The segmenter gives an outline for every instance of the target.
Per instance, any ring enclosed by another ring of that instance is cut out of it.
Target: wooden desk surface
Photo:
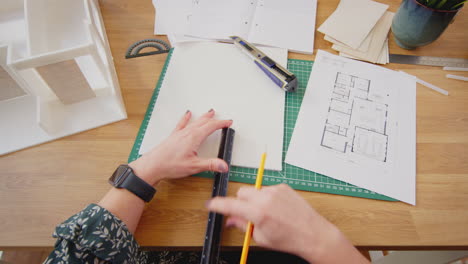
[[[0,157],[0,247],[52,247],[54,242],[51,236],[55,226],[90,203],[98,201],[109,188],[107,179],[118,165],[126,162],[156,82],[167,55],[159,55],[128,60],[124,59],[126,48],[137,40],[153,37],[154,11],[150,1],[100,0],[101,7],[128,115],[126,120]],[[466,82],[445,79],[445,71],[435,67],[390,64],[388,68],[404,70],[449,91],[451,96],[443,96],[426,88],[418,87],[417,94],[417,206],[412,206],[399,202],[389,202],[310,192],[301,192],[302,196],[322,214],[339,227],[357,246],[384,247],[468,247],[468,86]],[[165,247],[202,246],[207,214],[203,205],[210,196],[212,182],[207,179],[192,177],[160,184],[156,198],[146,209],[136,233],[137,241],[144,246]],[[466,6],[441,38],[431,45],[412,51],[399,49],[391,38],[390,53],[426,55],[468,58],[468,11]],[[337,6],[339,0],[320,0],[318,6],[317,25],[321,24]],[[224,231],[222,244],[226,246],[241,246],[243,237],[243,232],[232,229]],[[323,34],[316,33],[315,48],[331,51],[331,44],[323,40]],[[230,183],[229,195],[234,195],[242,183]],[[290,54],[290,58],[313,60],[314,56]],[[396,12],[399,0],[384,1],[391,5],[390,10]]]

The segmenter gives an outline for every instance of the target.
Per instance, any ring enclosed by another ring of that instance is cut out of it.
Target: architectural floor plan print
[[[416,79],[397,71],[335,55],[319,50],[316,57],[285,158],[285,163],[334,178],[414,205],[416,200]]]
[[[344,153],[352,153],[360,155],[383,162],[387,162],[387,152],[388,140],[387,129],[388,106],[386,103],[386,97],[389,96],[385,91],[372,89],[370,80],[365,79],[347,74],[338,72],[336,78],[330,101],[327,118],[324,126],[321,146]]]

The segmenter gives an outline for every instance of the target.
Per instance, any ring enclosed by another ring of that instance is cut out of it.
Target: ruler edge
[[[200,263],[202,264],[206,262],[203,262],[204,258],[203,258],[206,248],[210,256],[206,257],[209,264],[214,257],[216,264],[219,260],[223,230],[224,216],[223,214],[209,211],[204,242],[201,253],[201,258]],[[228,127],[223,129],[220,145],[220,149],[226,154],[226,146],[231,149],[229,156],[228,168],[229,168],[227,172],[218,172],[214,173],[211,199],[217,196],[226,197],[229,184],[229,177],[232,158],[232,151],[236,133],[234,129]],[[207,243],[208,233],[211,233],[211,243]],[[218,158],[225,160],[225,155],[223,154],[221,158],[218,152]],[[214,238],[217,234],[216,241]],[[219,173],[219,177],[215,176]],[[213,217],[213,221],[209,220]]]
[[[415,55],[399,54],[395,54],[391,53],[393,54],[389,54],[389,63],[401,64],[412,65],[433,66],[434,67],[456,67],[467,68],[468,66],[468,59],[463,58],[445,57],[428,56],[424,55]],[[437,61],[433,61],[435,62],[431,64],[429,63],[411,63],[407,62],[412,58],[419,59],[424,58],[428,58],[439,59],[439,61],[448,60],[449,60],[446,65],[441,63],[437,64]],[[392,61],[392,58],[396,59],[400,58],[404,60],[404,62],[398,62]],[[453,63],[455,64],[450,64]]]
[[[161,85],[164,80],[165,75],[170,62],[174,48],[171,48],[169,51],[157,82],[152,94],[143,119],[139,129],[127,161],[129,163],[139,158],[140,157],[139,152],[150,118],[151,120],[152,113],[156,104],[157,99]]]

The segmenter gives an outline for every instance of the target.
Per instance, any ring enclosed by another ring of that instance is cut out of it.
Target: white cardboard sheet
[[[140,149],[141,155],[157,145],[171,133],[177,123],[187,110],[192,110],[194,120],[212,108],[216,111],[216,119],[230,119],[234,121],[232,126],[236,131],[232,161],[232,165],[254,168],[258,166],[258,159],[267,148],[268,154],[265,169],[282,170],[282,156],[285,94],[280,88],[276,86],[252,60],[232,44],[227,44],[211,42],[188,42],[177,44],[173,52],[171,59]],[[220,140],[220,131],[207,139],[198,152],[201,157],[216,157]],[[266,48],[260,48],[280,64],[286,67],[287,59],[287,53],[286,49]]]
[[[373,65],[330,54],[319,50],[313,68],[285,160],[289,164],[310,170],[415,205],[416,153],[416,80],[401,73]]]

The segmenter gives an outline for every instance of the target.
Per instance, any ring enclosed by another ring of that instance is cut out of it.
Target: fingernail
[[[219,163],[218,166],[218,170],[221,172],[227,172],[228,170],[228,169],[227,165],[223,163]]]
[[[207,200],[205,203],[205,207],[208,208],[209,208],[210,204],[211,204],[211,200]]]
[[[227,227],[225,228],[230,228],[235,226],[235,225],[233,221],[229,221],[231,220],[229,218],[226,222],[225,226]]]
[[[212,108],[207,112],[213,112],[215,110]]]
[[[185,114],[188,114],[190,111],[191,110],[187,110]]]

